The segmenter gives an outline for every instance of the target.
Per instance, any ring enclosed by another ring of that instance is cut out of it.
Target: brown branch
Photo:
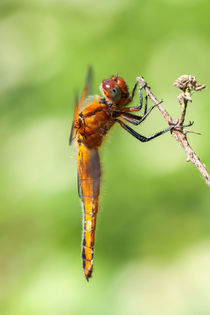
[[[179,129],[178,126],[183,125],[185,118],[187,107],[188,102],[192,102],[191,95],[193,91],[199,91],[205,88],[207,85],[201,85],[197,82],[195,76],[185,75],[178,78],[173,84],[178,87],[181,91],[181,93],[178,98],[182,108],[178,121],[174,121],[168,112],[163,108],[161,104],[158,105],[158,108],[162,115],[168,123],[169,125],[173,125],[178,128],[172,129],[171,133],[178,143],[182,146],[185,151],[187,155],[187,162],[192,162],[199,171],[204,178],[207,184],[210,186],[210,175],[207,170],[204,164],[202,163],[197,155],[191,147],[188,141],[187,137],[187,133],[196,133],[194,132],[183,129]],[[145,89],[145,91],[148,96],[153,102],[154,104],[158,104],[159,102],[152,92],[150,88],[144,80],[143,77],[137,77],[137,81],[140,83],[140,87]]]

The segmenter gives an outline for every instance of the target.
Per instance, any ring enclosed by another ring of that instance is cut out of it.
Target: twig
[[[197,82],[195,77],[190,75],[183,75],[177,79],[173,84],[178,87],[181,91],[181,93],[178,98],[182,108],[178,121],[174,121],[168,112],[163,108],[161,104],[158,105],[158,108],[162,115],[168,123],[170,125],[178,126],[183,125],[185,118],[188,102],[192,102],[191,95],[193,91],[199,91],[205,88],[207,85],[201,85]],[[182,129],[174,128],[171,132],[172,135],[176,140],[184,149],[187,155],[187,162],[192,162],[196,167],[204,178],[207,184],[210,186],[210,175],[207,170],[204,164],[202,163],[197,155],[191,147],[188,141],[187,137],[187,133],[195,133],[195,132]],[[148,96],[153,102],[154,104],[158,104],[159,102],[152,92],[150,88],[144,80],[143,77],[137,77],[137,81],[140,83],[140,87],[145,89],[145,91]]]

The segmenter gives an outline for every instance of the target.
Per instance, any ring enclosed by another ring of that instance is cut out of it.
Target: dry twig
[[[178,98],[179,102],[182,107],[181,113],[178,120],[174,121],[167,111],[163,108],[161,104],[158,105],[158,108],[162,115],[168,123],[170,125],[178,126],[183,125],[185,118],[187,107],[188,102],[192,102],[192,97],[191,99],[192,92],[197,91],[204,89],[207,85],[201,85],[197,82],[195,77],[190,75],[184,75],[175,80],[174,85],[178,87],[182,91]],[[192,162],[196,167],[204,178],[207,184],[210,186],[210,175],[207,170],[204,164],[202,163],[197,155],[191,147],[188,141],[187,137],[187,133],[195,133],[195,132],[183,129],[178,128],[174,128],[171,133],[172,135],[184,149],[187,155],[187,162]],[[144,88],[147,95],[152,100],[154,104],[158,104],[159,102],[152,92],[150,88],[144,80],[143,77],[137,77],[137,80],[140,84],[141,88]]]

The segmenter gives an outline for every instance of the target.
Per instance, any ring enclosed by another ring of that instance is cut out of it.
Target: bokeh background
[[[173,85],[174,79],[183,74],[195,74],[199,82],[207,84],[207,89],[193,96],[193,103],[189,105],[187,119],[195,121],[193,130],[201,132],[203,136],[189,135],[190,143],[210,170],[209,122],[210,108],[210,26],[210,2],[199,0],[151,0],[147,1],[135,0],[108,1],[84,0],[1,0],[0,7],[0,206],[0,314],[5,315],[69,315],[90,314],[203,315],[210,314],[210,190],[194,166],[187,163],[185,153],[168,133],[148,144],[140,143],[116,125],[105,140],[101,154],[103,169],[103,176],[100,208],[97,225],[94,274],[89,283],[84,280],[81,264],[81,205],[77,194],[76,175],[76,150],[67,145],[72,120],[75,90],[81,92],[88,66],[92,65],[94,69],[93,93],[99,93],[98,87],[101,81],[117,73],[126,79],[131,89],[134,85],[136,76],[143,75],[159,99],[164,99],[164,106],[174,118],[178,117],[180,109],[177,99],[178,91]],[[166,123],[158,111],[154,111],[149,120],[136,129],[141,133],[148,136],[166,127]]]

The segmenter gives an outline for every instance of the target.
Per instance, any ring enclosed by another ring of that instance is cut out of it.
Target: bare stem
[[[178,98],[180,103],[182,107],[182,110],[178,120],[174,121],[168,112],[163,108],[161,104],[158,105],[158,108],[162,115],[168,123],[169,125],[173,125],[178,127],[179,125],[183,125],[185,118],[187,107],[188,101],[192,103],[191,95],[192,91],[199,91],[205,88],[207,85],[201,85],[197,82],[195,76],[185,75],[177,79],[174,83],[175,87],[176,86],[182,91]],[[202,163],[197,155],[191,147],[188,141],[187,136],[188,132],[194,133],[183,129],[174,128],[171,133],[176,140],[183,148],[186,153],[187,157],[187,162],[192,162],[199,171],[204,178],[207,184],[210,186],[210,175],[207,170],[204,164]],[[159,102],[152,92],[150,88],[144,80],[143,77],[137,77],[137,81],[140,83],[140,87],[145,89],[145,91],[148,96],[153,102],[154,104],[158,104]]]
[[[182,110],[180,114],[179,120],[179,124],[182,125],[183,125],[185,118],[187,107],[187,103],[189,102],[185,99],[183,99],[183,101],[181,105],[182,105]]]

